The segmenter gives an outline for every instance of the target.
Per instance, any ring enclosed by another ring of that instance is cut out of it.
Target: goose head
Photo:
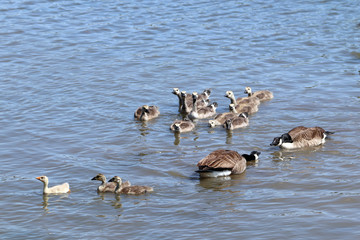
[[[213,90],[209,89],[206,89],[202,92],[205,94],[207,98],[210,97],[211,91]]]
[[[227,119],[225,122],[224,126],[227,130],[231,130],[232,124],[232,120],[231,119]]]
[[[106,180],[106,179],[105,175],[104,175],[100,173],[98,174],[90,180],[97,180],[103,182],[107,181]]]
[[[46,176],[38,176],[40,177],[36,177],[36,179],[44,183],[48,183],[48,177]]]
[[[144,112],[149,113],[150,111],[149,110],[149,106],[147,105],[143,105],[143,107],[142,108]]]
[[[216,124],[215,120],[209,120],[209,127],[213,128],[217,125]]]
[[[180,91],[179,88],[173,88],[173,89],[172,93],[178,96],[180,95]]]
[[[234,113],[238,113],[237,112],[235,104],[229,104],[229,111]]]
[[[247,117],[248,119],[248,113],[246,112],[244,112],[240,114],[239,117],[242,117],[246,119]]]
[[[225,96],[226,97],[232,99],[230,98],[234,98],[234,93],[231,91],[226,91]]]
[[[114,182],[120,185],[121,185],[122,181],[122,179],[120,177],[116,176],[115,176],[108,181],[109,182]]]
[[[244,93],[249,94],[253,93],[252,92],[251,88],[250,87],[246,87]]]
[[[180,124],[181,123],[174,123],[174,131],[176,132],[180,132],[181,129]]]

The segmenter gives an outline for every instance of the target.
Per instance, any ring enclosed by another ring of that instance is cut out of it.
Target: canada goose
[[[269,100],[273,98],[273,93],[267,90],[257,91],[253,93],[252,92],[251,88],[250,87],[246,87],[244,93],[248,94],[249,98],[251,96],[256,97],[261,101],[265,101]]]
[[[219,149],[221,150],[216,150],[212,152],[204,158],[199,161],[197,166],[200,170],[195,171],[200,174],[200,177],[214,177],[227,176],[233,174],[239,174],[243,173],[246,169],[246,161],[257,161],[259,156],[261,152],[253,151],[249,154],[250,155],[246,154],[240,155],[237,151],[227,150]]]
[[[236,104],[234,105],[243,104],[251,104],[258,105],[260,104],[260,100],[258,98],[254,97],[250,97],[238,98],[236,99],[233,92],[231,91],[226,91],[225,96],[231,100],[231,104]]]
[[[115,193],[118,194],[122,193],[132,195],[137,195],[146,193],[151,192],[153,192],[153,188],[152,187],[144,186],[136,186],[122,187],[122,180],[120,177],[116,176],[113,177],[113,178],[108,181],[111,182],[115,182],[116,184],[116,186]]]
[[[195,124],[189,119],[185,118],[187,119],[181,120],[175,120],[170,126],[170,130],[174,131],[175,132],[187,132],[191,131],[195,128]]]
[[[227,130],[231,130],[239,128],[242,128],[248,126],[249,124],[248,114],[245,112],[243,113],[242,113],[238,116],[234,118],[230,119],[227,119],[223,125],[223,127],[227,129]]]
[[[104,175],[100,173],[90,180],[97,180],[102,182],[102,184],[98,186],[97,191],[100,192],[115,192],[116,184],[116,183],[111,182],[107,182],[106,179],[105,175]],[[122,187],[126,187],[131,186],[131,183],[128,181],[122,183]]]
[[[66,193],[70,192],[69,184],[67,183],[62,183],[64,184],[54,186],[49,188],[48,185],[49,181],[47,176],[39,176],[41,177],[36,177],[36,179],[44,183],[43,186],[43,194],[53,194]]]
[[[289,149],[293,149],[307,147],[312,147],[320,145],[325,143],[325,140],[328,135],[333,134],[333,132],[325,131],[323,128],[319,127],[306,128],[301,126],[291,130],[287,133],[281,135],[281,137],[275,137],[270,145],[273,146],[278,146],[282,148]]]
[[[211,117],[216,114],[216,109],[218,106],[219,105],[215,102],[210,105],[206,107],[198,108],[196,104],[198,98],[198,94],[195,92],[192,94],[193,98],[193,108],[191,112],[189,113],[188,117],[193,120],[194,119],[202,119]]]
[[[232,106],[229,106],[230,112],[223,113],[216,115],[214,119],[213,120],[209,120],[209,126],[211,127],[220,126],[224,124],[226,120],[231,119],[237,117],[238,117],[238,115],[235,108],[234,104],[229,104]]]
[[[143,105],[144,106],[140,107],[135,111],[134,116],[137,120],[146,121],[147,121],[154,118],[158,117],[160,113],[159,109],[157,106],[153,106]]]

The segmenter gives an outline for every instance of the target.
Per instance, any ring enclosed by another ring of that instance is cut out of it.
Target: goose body
[[[233,91],[226,91],[225,96],[226,97],[230,99],[232,105],[233,104],[237,105],[242,104],[250,104],[259,105],[260,103],[260,102],[259,98],[255,97],[250,97],[238,98],[236,99],[234,94]]]
[[[248,94],[249,97],[254,97],[258,98],[261,102],[264,101],[271,100],[273,97],[273,93],[267,90],[257,91],[253,93],[251,88],[250,87],[246,87],[244,93]]]
[[[175,132],[187,132],[191,131],[195,128],[195,124],[190,120],[188,119],[184,119],[186,120],[175,120],[172,125],[171,123],[170,130],[171,130]]]
[[[223,127],[227,129],[227,130],[231,130],[239,128],[243,128],[249,125],[248,113],[241,113],[240,115],[234,118],[228,119],[227,119],[223,125]]]
[[[306,128],[306,127],[301,126],[295,128],[284,134],[280,137],[276,137],[270,145],[273,146],[278,146],[285,149],[295,149],[307,147],[313,147],[321,145],[325,143],[325,139],[329,134],[333,134],[333,132],[325,131],[323,128],[319,127]]]
[[[134,116],[137,120],[143,121],[147,121],[152,119],[158,117],[160,113],[159,109],[157,106],[153,106],[143,105],[144,106],[140,107],[135,111]]]
[[[116,183],[116,187],[115,192],[117,194],[123,193],[124,194],[132,195],[136,195],[153,192],[153,188],[152,187],[144,186],[136,186],[122,187],[122,180],[120,177],[116,176],[113,177],[113,178],[108,181],[110,182],[114,182]]]
[[[241,113],[242,112],[247,112],[249,114],[253,114],[257,112],[258,112],[258,105],[254,104],[239,104],[235,106],[236,111]]]
[[[100,192],[115,192],[116,187],[116,183],[112,182],[107,182],[106,179],[105,175],[104,175],[100,173],[90,180],[97,180],[102,182],[101,185],[98,186],[97,191]],[[122,187],[126,187],[131,186],[131,183],[128,181],[122,183]]]
[[[254,151],[249,154],[250,155],[246,154],[240,155],[237,151],[227,150],[219,149],[221,150],[216,150],[212,152],[204,158],[199,161],[197,165],[198,169],[196,172],[200,174],[200,177],[216,177],[227,176],[233,174],[239,174],[243,173],[246,169],[246,161],[257,161],[260,154],[260,152]]]
[[[54,194],[69,193],[70,191],[69,184],[67,183],[62,183],[64,184],[54,186],[49,188],[48,185],[49,181],[47,176],[39,176],[41,177],[36,177],[36,179],[42,182],[43,182],[43,194]]]

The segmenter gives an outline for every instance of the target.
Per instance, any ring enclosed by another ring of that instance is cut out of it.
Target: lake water
[[[181,1],[169,1],[17,0],[0,2],[0,79],[1,83],[0,110],[0,185],[1,239],[221,239],[357,239],[360,235],[360,168],[359,131],[360,107],[360,1]],[[209,129],[206,120],[198,120],[195,131],[178,136],[169,131],[170,124],[181,117],[177,110],[178,98],[171,93],[174,87],[190,92],[212,88],[211,100],[219,103],[218,112],[225,112],[230,102],[224,95],[227,90],[233,90],[236,97],[242,97],[245,86],[251,86],[254,91],[268,89],[274,93],[274,99],[260,105],[260,111],[250,117],[250,127],[229,132],[221,128]],[[214,150],[222,148],[248,153],[253,150],[262,151],[258,164],[249,166],[244,174],[227,178],[200,180],[194,171],[199,160]],[[321,147],[294,151],[285,151],[269,145],[273,138],[299,125],[320,127],[336,133]],[[155,193],[139,196],[116,196],[112,194],[99,194],[95,191],[99,183],[89,180],[100,172],[109,177],[118,175],[136,185],[154,186]],[[71,194],[42,197],[42,183],[34,178],[41,175],[48,175],[51,185],[70,182]],[[133,120],[133,112],[143,104],[158,105],[161,113],[160,118],[144,123]]]

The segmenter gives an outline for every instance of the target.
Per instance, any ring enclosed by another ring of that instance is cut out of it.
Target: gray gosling
[[[237,105],[242,104],[251,104],[258,105],[260,104],[260,100],[258,98],[254,97],[248,97],[238,98],[236,99],[233,92],[231,91],[226,91],[225,96],[226,97],[230,99],[232,105],[233,104]]]
[[[160,113],[159,109],[157,106],[153,106],[143,105],[144,106],[140,107],[135,111],[134,116],[137,120],[143,121],[147,121],[152,119],[158,117]]]
[[[261,102],[264,101],[271,100],[273,97],[273,93],[267,90],[257,91],[253,93],[251,88],[250,87],[246,87],[244,93],[248,94],[249,97],[254,97],[258,98]]]
[[[184,119],[186,120],[175,120],[170,126],[170,130],[172,131],[181,133],[185,132],[189,132],[193,130],[195,128],[195,124],[189,119]]]
[[[197,165],[198,169],[196,172],[199,173],[201,178],[210,177],[217,177],[228,176],[232,174],[241,174],[246,170],[246,166],[248,161],[258,161],[259,156],[262,152],[253,151],[249,154],[244,154],[240,155],[237,151],[227,150],[219,149],[221,150],[216,150],[212,152],[204,158],[199,161]]]
[[[100,192],[115,192],[116,187],[116,183],[112,182],[107,182],[106,179],[105,175],[104,175],[100,173],[94,177],[90,180],[96,180],[101,181],[101,185],[98,186],[97,191]],[[128,181],[122,183],[122,187],[126,187],[131,186],[131,183]]]
[[[136,186],[122,187],[122,180],[120,177],[116,176],[115,176],[108,181],[110,182],[114,182],[116,183],[116,187],[115,192],[117,194],[124,193],[122,194],[134,195],[138,195],[153,192],[153,188],[152,187],[144,186]]]
[[[242,113],[238,116],[234,118],[230,119],[227,119],[223,125],[223,127],[227,130],[232,130],[234,129],[247,127],[249,124],[249,120],[248,115],[245,111],[244,113]]]

